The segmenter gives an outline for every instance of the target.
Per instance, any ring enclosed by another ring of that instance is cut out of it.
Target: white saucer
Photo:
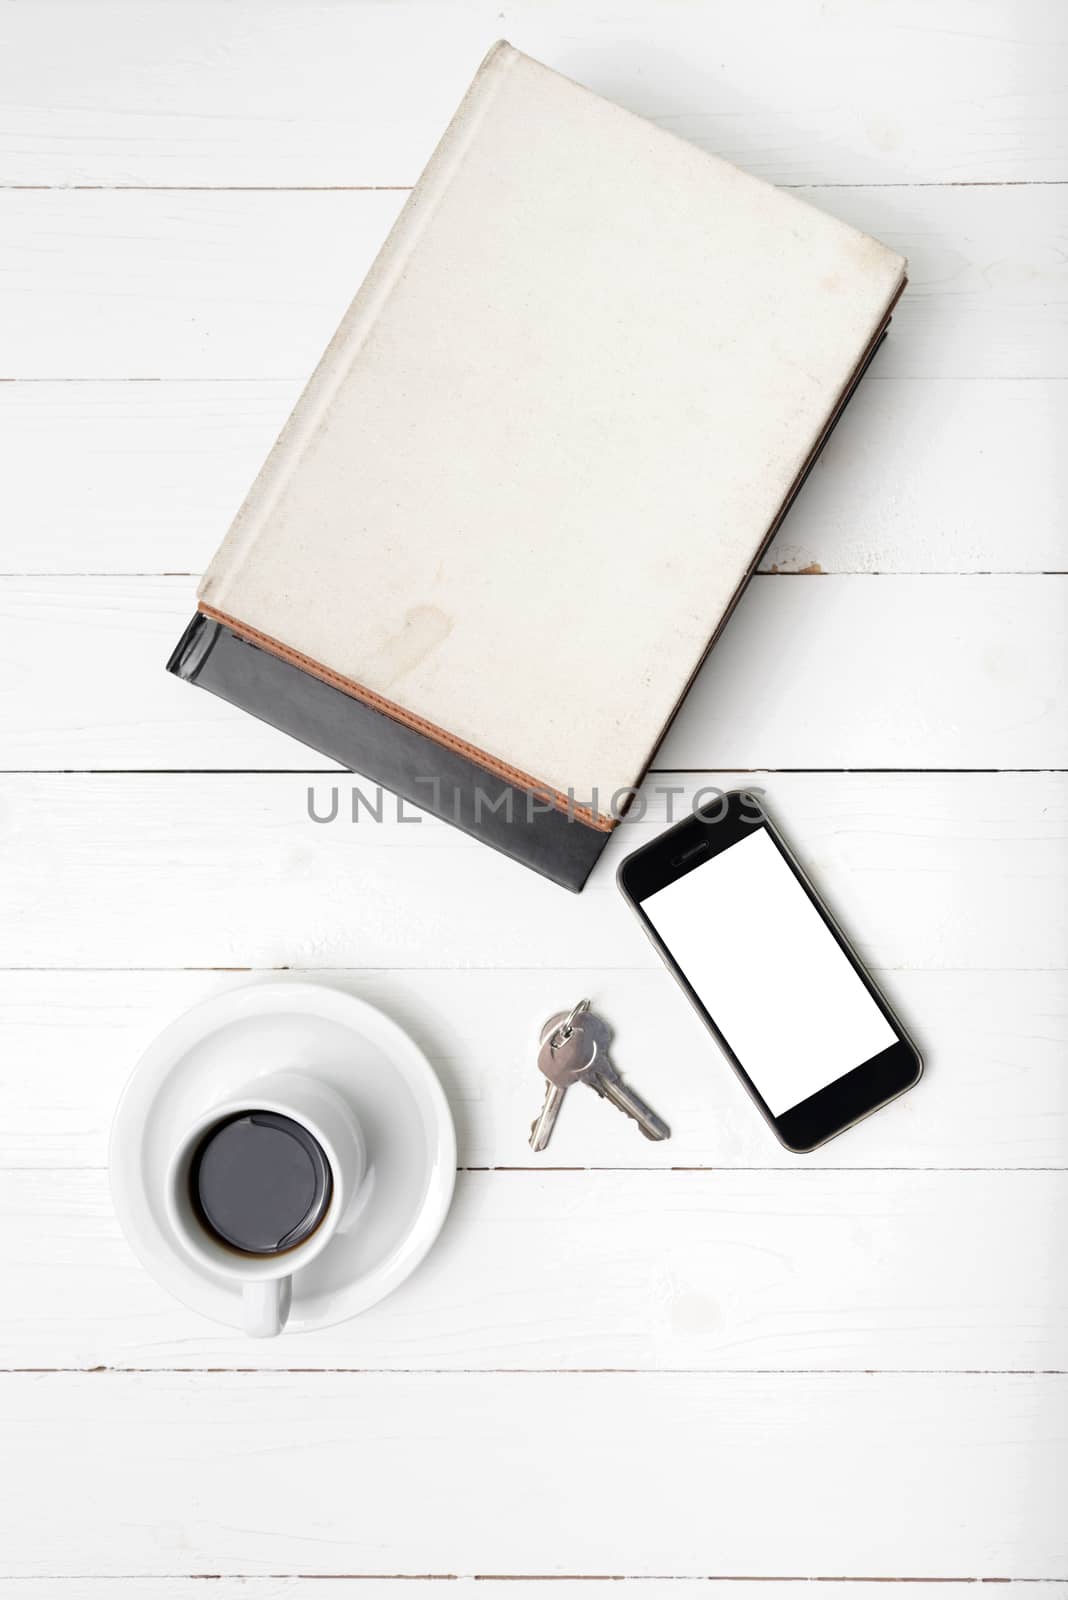
[[[316,1260],[294,1275],[292,1305],[286,1331],[308,1331],[346,1320],[384,1298],[411,1274],[435,1241],[450,1206],[456,1171],[455,1133],[446,1097],[427,1059],[401,1028],[367,1003],[336,990],[307,983],[273,982],[238,989],[198,1005],[168,1026],[147,1049],[123,1091],[112,1127],[109,1156],[112,1197],[125,1235],[146,1269],[181,1302],[218,1322],[242,1328],[240,1290],[196,1266],[170,1231],[163,1208],[163,1177],[181,1128],[259,1074],[306,1065],[348,1099],[362,1124],[369,1167],[358,1192],[356,1214]]]

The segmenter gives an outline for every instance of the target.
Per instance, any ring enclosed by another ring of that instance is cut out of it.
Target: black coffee
[[[193,1203],[204,1225],[224,1243],[246,1254],[273,1255],[299,1245],[313,1233],[327,1211],[332,1191],[331,1171],[321,1145],[307,1129],[289,1117],[267,1111],[252,1111],[229,1118],[210,1130],[195,1152],[190,1171],[190,1189]]]

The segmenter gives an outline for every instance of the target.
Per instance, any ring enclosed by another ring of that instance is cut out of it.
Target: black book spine
[[[377,784],[574,892],[580,891],[610,835],[527,791],[498,778],[468,758],[243,637],[216,620],[198,613],[193,617],[167,662],[168,671],[243,709]]]

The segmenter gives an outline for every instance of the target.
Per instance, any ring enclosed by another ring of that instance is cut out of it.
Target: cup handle
[[[243,1321],[245,1334],[253,1338],[267,1338],[277,1336],[284,1327],[290,1310],[292,1281],[290,1276],[247,1282],[243,1291]]]

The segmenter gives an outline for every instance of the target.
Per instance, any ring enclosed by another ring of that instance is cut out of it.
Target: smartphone
[[[810,1152],[913,1086],[923,1073],[921,1055],[864,968],[767,813],[762,796],[752,791],[731,791],[716,798],[623,860],[617,880],[653,943],[729,1059],[780,1141],[793,1152]]]

